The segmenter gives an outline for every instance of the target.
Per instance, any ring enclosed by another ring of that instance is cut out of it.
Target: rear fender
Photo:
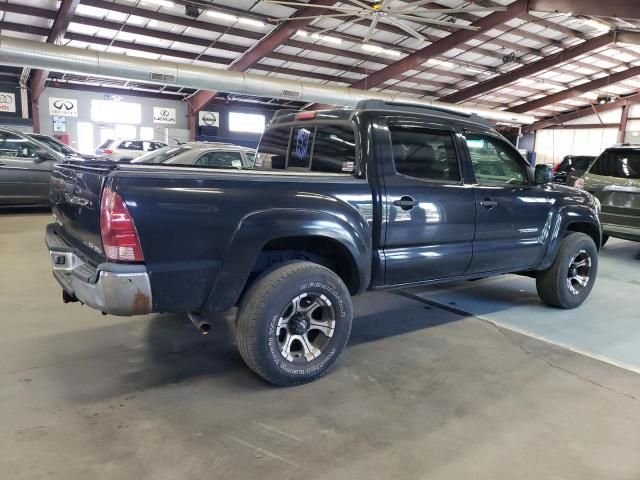
[[[213,287],[204,306],[204,310],[213,310],[224,311],[236,304],[246,284],[258,256],[268,242],[282,238],[293,237],[322,237],[338,242],[346,249],[358,271],[358,293],[368,287],[370,282],[372,261],[371,232],[365,220],[359,215],[344,215],[304,209],[271,209],[252,213],[243,218],[235,232],[223,258],[221,269],[214,282]]]

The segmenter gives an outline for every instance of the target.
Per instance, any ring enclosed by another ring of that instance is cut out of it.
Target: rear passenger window
[[[446,131],[441,131],[419,128],[391,126],[390,130],[395,169],[399,173],[411,177],[424,180],[460,182],[461,178],[459,165],[451,133]]]

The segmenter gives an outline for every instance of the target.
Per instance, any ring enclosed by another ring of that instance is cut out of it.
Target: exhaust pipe
[[[198,330],[199,330],[202,335],[208,335],[210,331],[210,324],[205,320],[197,313],[189,313],[188,316],[191,321]]]
[[[436,106],[468,114],[475,114],[497,123],[513,125],[530,124],[536,120],[533,116],[492,109],[481,108],[407,97],[402,95],[279,78],[270,77],[197,65],[146,59],[33,41],[4,36],[0,36],[0,65],[37,68],[46,70],[140,81],[153,84],[170,85],[236,94],[350,107],[354,107],[362,100],[374,99],[390,102],[410,103],[420,106]]]

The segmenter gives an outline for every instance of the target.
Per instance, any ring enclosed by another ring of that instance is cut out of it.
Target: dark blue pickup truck
[[[548,166],[532,170],[514,147],[481,118],[440,109],[365,100],[352,110],[280,113],[272,121],[261,139],[255,166],[247,171],[154,165],[126,165],[107,162],[65,163],[54,168],[50,196],[54,220],[45,233],[56,279],[62,285],[64,301],[78,301],[111,315],[139,315],[154,312],[185,312],[205,331],[207,313],[238,307],[237,344],[244,359],[253,370],[274,384],[289,385],[307,382],[325,373],[346,346],[352,323],[351,297],[368,289],[396,288],[516,272],[535,277],[541,300],[554,307],[572,308],[582,304],[595,283],[601,237],[598,201],[588,193],[549,183],[554,179]]]

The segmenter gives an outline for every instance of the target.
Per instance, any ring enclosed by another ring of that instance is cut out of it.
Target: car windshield
[[[608,149],[596,160],[591,169],[590,173],[593,174],[603,176],[630,179],[640,179],[640,149],[636,150],[628,149]]]
[[[32,135],[30,136],[39,142],[44,144],[59,153],[66,155],[75,155],[76,153],[73,149],[66,145],[52,138],[45,135]]]

